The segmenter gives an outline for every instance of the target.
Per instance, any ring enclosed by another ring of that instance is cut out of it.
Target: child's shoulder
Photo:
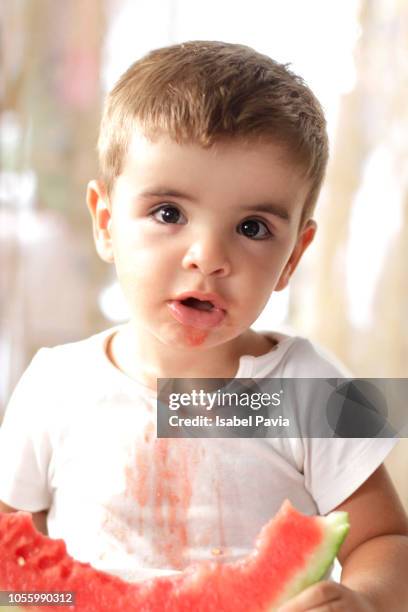
[[[79,357],[82,355],[87,355],[94,352],[99,353],[104,352],[104,346],[117,328],[113,327],[94,334],[88,337],[73,341],[51,346],[45,346],[39,349],[36,355],[40,355],[42,359],[69,359],[73,357]]]
[[[108,340],[111,336],[116,328],[111,328],[92,335],[86,338],[49,347],[47,346],[40,348],[34,356],[23,377],[29,376],[38,378],[42,376],[46,377],[48,383],[54,382],[57,383],[62,377],[65,381],[69,379],[73,381],[83,376],[88,375],[91,370],[104,363],[106,359],[105,346]]]
[[[39,349],[22,375],[12,393],[9,402],[9,413],[24,414],[24,419],[29,412],[40,422],[39,414],[58,418],[64,407],[83,406],[82,398],[95,397],[101,393],[104,381],[108,379],[103,369],[104,363],[104,344],[111,335],[112,330],[107,330],[82,340]],[[34,398],[35,410],[31,410]],[[109,368],[105,364],[105,371],[109,372]]]
[[[271,351],[254,362],[255,368],[254,376],[269,376],[274,377],[278,376],[290,378],[314,378],[347,377],[351,376],[350,372],[342,362],[328,350],[316,342],[302,336],[291,333],[291,329],[284,332],[260,332],[268,337],[275,340],[275,346]]]

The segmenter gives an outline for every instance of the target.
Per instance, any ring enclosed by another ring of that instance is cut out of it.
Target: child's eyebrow
[[[242,209],[257,212],[266,212],[278,217],[284,221],[288,223],[290,222],[290,215],[288,211],[285,207],[278,204],[270,203],[262,203],[249,206],[243,206]]]
[[[275,203],[261,203],[257,204],[239,207],[243,210],[258,212],[265,212],[273,215],[288,223],[290,222],[291,218],[289,212],[285,206]],[[198,203],[197,199],[190,195],[170,188],[156,188],[153,190],[147,190],[141,191],[138,195],[143,198],[154,197],[169,197],[180,198],[191,201],[193,203]]]
[[[145,190],[140,192],[138,197],[172,197],[185,199],[195,203],[197,202],[197,199],[192,196],[170,188],[156,188],[153,190]]]

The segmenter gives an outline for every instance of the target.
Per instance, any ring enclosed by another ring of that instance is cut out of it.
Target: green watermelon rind
[[[273,606],[268,608],[267,612],[275,612],[282,605],[301,592],[306,588],[321,580],[325,575],[336,557],[338,552],[348,533],[350,528],[347,512],[335,511],[324,517],[315,518],[322,526],[324,533],[323,541],[319,546],[305,561],[305,569],[300,572],[290,580],[278,600],[274,602]]]

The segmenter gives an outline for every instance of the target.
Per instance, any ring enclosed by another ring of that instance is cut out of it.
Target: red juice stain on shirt
[[[203,330],[188,326],[186,328],[186,337],[187,343],[191,346],[198,346],[202,344],[206,339],[208,335],[208,330]]]
[[[155,426],[153,422],[149,422],[146,427],[144,433],[144,443],[148,443],[152,440],[155,433]]]
[[[226,541],[224,529],[223,503],[220,482],[219,478],[215,483],[216,496],[217,504],[218,528],[219,534],[220,550],[225,551],[226,549]]]
[[[126,487],[127,493],[131,495],[138,503],[140,511],[138,515],[138,529],[139,533],[143,534],[143,510],[149,499],[149,472],[150,460],[149,455],[146,451],[146,445],[149,445],[155,433],[155,426],[153,422],[149,422],[146,426],[143,435],[143,443],[137,445],[135,451],[133,465],[129,465],[125,467]]]
[[[198,458],[196,450],[192,440],[182,439],[160,439],[152,436],[152,425],[151,423],[144,433],[142,440],[136,449],[132,465],[128,465],[125,472],[127,492],[137,503],[139,533],[145,536],[154,550],[158,561],[177,570],[186,566],[185,550],[188,545],[188,515],[192,494],[192,483]]]

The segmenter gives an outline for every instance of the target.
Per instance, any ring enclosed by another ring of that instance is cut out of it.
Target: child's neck
[[[156,378],[235,378],[239,367],[239,359],[243,354],[257,356],[267,353],[274,346],[272,341],[250,329],[232,341],[205,350],[195,351],[188,351],[165,346],[155,339],[152,343],[151,334],[147,334],[128,323],[120,328],[112,337],[107,350],[108,357],[114,365],[128,376],[156,391]]]

